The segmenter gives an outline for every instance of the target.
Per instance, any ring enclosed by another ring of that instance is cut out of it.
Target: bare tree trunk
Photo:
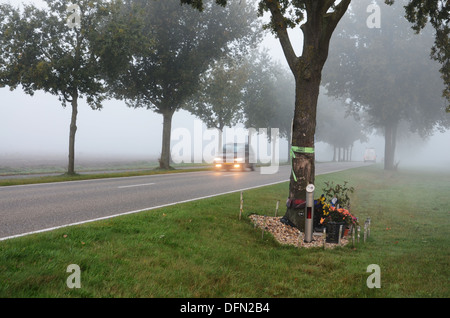
[[[218,149],[217,153],[221,153],[223,148],[223,127],[218,129],[219,130],[218,143]]]
[[[163,125],[162,146],[161,157],[159,161],[161,170],[162,169],[173,169],[170,165],[171,159],[170,148],[171,134],[171,129],[172,119],[174,111],[170,110],[169,110],[163,113]]]
[[[77,100],[78,98],[78,93],[76,89],[72,96],[71,104],[72,108],[72,113],[70,126],[69,141],[69,146],[68,165],[68,169],[67,174],[70,175],[74,175],[75,173],[75,137],[77,129],[76,123],[78,110]]]
[[[396,143],[397,131],[397,123],[387,123],[385,127],[385,146],[384,169],[387,170],[394,170],[395,166],[394,164],[395,154]]]
[[[349,161],[352,161],[353,147],[353,143],[350,147],[350,154]]]

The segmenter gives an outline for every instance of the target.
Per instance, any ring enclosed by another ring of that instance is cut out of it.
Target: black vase
[[[326,225],[326,242],[329,243],[338,243],[339,241],[339,234],[340,226],[342,226],[341,238],[343,237],[346,224],[345,222],[335,222],[331,221],[333,222],[328,222]]]

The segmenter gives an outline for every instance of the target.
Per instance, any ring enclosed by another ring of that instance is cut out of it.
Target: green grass
[[[18,238],[0,242],[0,297],[254,297],[449,297],[449,223],[448,188],[450,173],[385,172],[378,167],[372,166],[316,177],[316,189],[321,190],[324,181],[348,182],[356,189],[352,197],[352,212],[362,220],[369,216],[372,220],[371,235],[366,243],[360,242],[354,249],[350,246],[324,250],[320,248],[302,249],[280,245],[268,234],[262,238],[260,230],[255,229],[246,216],[252,213],[273,215],[277,199],[284,203],[288,192],[288,183],[244,191],[244,217],[239,221],[239,193],[235,193],[140,213]],[[369,264],[379,264],[381,271],[381,289],[370,289],[365,285],[369,274],[366,270]],[[81,288],[70,289],[66,286],[67,268],[72,263],[81,267]]]

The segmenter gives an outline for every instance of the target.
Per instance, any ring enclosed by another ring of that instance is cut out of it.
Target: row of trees
[[[336,99],[326,95],[326,89],[322,87],[318,100],[317,115],[316,142],[323,142],[328,144],[333,147],[333,161],[351,161],[353,147],[355,142],[359,141],[363,143],[369,140],[368,135],[370,131],[366,128],[364,119],[362,121],[363,114],[357,119],[353,116],[349,115],[347,110],[348,106],[342,99]]]
[[[268,129],[279,128],[279,137],[290,138],[294,97],[293,90],[293,79],[284,67],[273,61],[266,51],[253,50],[246,56],[239,60],[227,58],[218,61],[211,69],[202,76],[200,84],[201,88],[198,93],[192,96],[188,101],[185,108],[202,120],[210,128],[218,129],[220,134],[219,141],[223,141],[221,135],[225,127],[230,127],[242,122],[245,128],[264,128]]]
[[[168,169],[170,162],[170,138],[172,117],[175,112],[197,99],[198,103],[206,103],[205,96],[214,93],[207,90],[197,96],[212,79],[220,81],[218,72],[225,67],[225,60],[238,61],[259,38],[262,29],[252,2],[233,1],[227,8],[215,6],[213,1],[208,1],[202,13],[189,6],[181,6],[178,0],[153,1],[137,0],[80,0],[75,2],[79,12],[68,11],[68,2],[61,0],[45,0],[47,8],[25,5],[22,9],[5,4],[0,6],[0,48],[0,87],[7,86],[14,90],[20,85],[27,94],[33,95],[36,90],[42,90],[57,96],[64,107],[69,103],[72,110],[69,139],[69,153],[68,174],[75,174],[75,140],[79,99],[84,98],[92,109],[101,109],[103,100],[113,98],[124,100],[129,107],[143,107],[163,115],[163,138],[160,163],[161,168]],[[239,106],[238,96],[227,101],[221,108]],[[222,125],[230,125],[235,121],[218,113]],[[242,81],[228,87],[234,89],[242,85]],[[71,21],[74,16],[77,20]]]
[[[385,137],[384,166],[387,170],[395,169],[395,152],[399,127],[407,127],[412,133],[416,133],[425,138],[433,134],[436,130],[443,131],[450,128],[450,114],[445,114],[445,100],[441,95],[445,88],[439,74],[440,64],[429,58],[430,49],[433,45],[434,31],[431,26],[423,28],[419,34],[415,34],[410,25],[403,16],[406,2],[398,0],[394,5],[388,6],[379,1],[381,23],[379,28],[367,28],[366,23],[367,16],[366,9],[368,4],[377,2],[366,0],[352,3],[348,14],[343,18],[330,45],[331,54],[324,68],[322,84],[326,87],[328,95],[347,100],[346,111],[360,118],[360,122],[370,131],[380,131]]]

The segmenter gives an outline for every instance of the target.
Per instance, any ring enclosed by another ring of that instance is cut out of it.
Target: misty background
[[[0,89],[0,166],[35,165],[59,162],[65,166],[68,152],[69,127],[71,114],[70,107],[63,108],[57,97],[40,91],[33,96],[27,95],[19,88],[12,92],[6,87]],[[128,108],[123,101],[113,100],[104,101],[102,110],[92,110],[84,100],[80,100],[77,124],[78,128],[76,138],[76,164],[85,161],[94,160],[107,162],[140,160],[157,161],[161,150],[162,128],[163,119],[161,115],[142,108]],[[419,167],[446,167],[450,169],[450,131],[443,133],[437,132],[426,141],[412,134],[408,136],[399,136],[395,160],[400,162],[399,168],[410,166]],[[377,162],[381,162],[384,155],[384,136],[374,134],[369,136],[369,141],[362,143],[358,141],[353,145],[352,160],[362,161],[365,147],[375,147],[377,154]],[[274,59],[287,66],[281,47],[278,41],[270,32],[266,32],[265,39],[260,46],[267,48]],[[182,110],[173,114],[172,131],[178,128],[192,129],[197,118],[186,111]],[[333,157],[333,147],[319,141],[316,145],[316,161],[331,161]],[[284,138],[280,143],[280,161],[286,161],[288,157],[288,143]],[[302,36],[300,30],[291,31],[297,41],[293,43],[298,54],[301,52]],[[39,4],[39,0],[17,1],[0,0],[0,3],[9,3],[16,5],[20,2]],[[265,127],[253,127],[257,129]]]

